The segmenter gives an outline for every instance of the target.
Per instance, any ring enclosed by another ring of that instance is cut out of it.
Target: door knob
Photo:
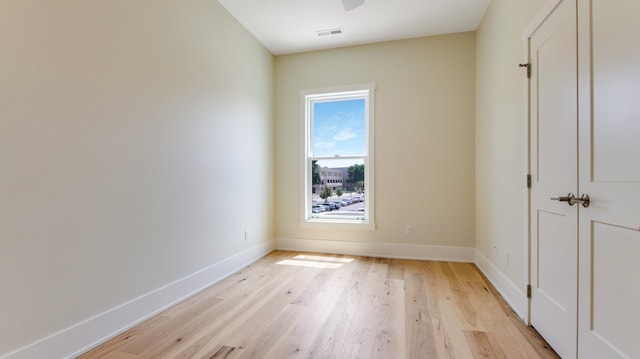
[[[588,194],[584,193],[585,194],[582,194],[580,198],[576,198],[575,197],[574,202],[579,203],[581,203],[584,208],[585,208],[589,207],[590,203],[590,198]]]
[[[578,198],[572,193],[569,193],[567,196],[563,197],[559,197],[551,198],[551,200],[556,200],[562,202],[566,202],[571,206],[572,206],[577,203],[581,203],[584,208],[585,208],[589,207],[590,203],[590,199],[588,194],[582,194],[582,196]]]

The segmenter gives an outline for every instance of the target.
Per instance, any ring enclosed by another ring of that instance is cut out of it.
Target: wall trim
[[[487,278],[498,292],[499,292],[507,303],[514,311],[525,323],[529,323],[528,312],[528,300],[525,291],[512,281],[477,248],[475,251],[475,264]]]
[[[474,263],[474,247],[454,247],[399,243],[361,242],[318,239],[308,239],[276,238],[276,249],[281,250],[327,253],[403,259],[428,260]]]
[[[71,358],[83,353],[112,338],[126,330],[140,323],[229,276],[273,251],[274,241],[264,241],[216,263],[212,265],[152,291],[141,296],[37,341],[15,351],[1,355],[0,359],[59,358]]]

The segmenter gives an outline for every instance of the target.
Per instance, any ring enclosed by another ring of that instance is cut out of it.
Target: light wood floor
[[[402,260],[336,255],[309,254],[276,251],[197,295],[139,325],[96,348],[79,358],[129,359],[146,358],[334,358],[338,359],[365,358],[399,359],[404,358],[558,358],[534,330],[521,322],[473,264]]]

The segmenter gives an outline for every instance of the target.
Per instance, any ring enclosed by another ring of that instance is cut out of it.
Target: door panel
[[[572,46],[567,46],[574,41],[575,28],[571,28],[572,24],[564,21],[559,13],[555,13],[532,38],[533,53],[535,57],[533,61],[536,69],[535,78],[537,89],[537,161],[537,177],[539,182],[548,183],[565,183],[568,178],[573,179],[576,173],[576,120],[576,76],[567,70],[575,69],[575,53],[571,53]],[[563,11],[564,6],[556,11]]]
[[[640,358],[640,286],[636,284],[640,266],[637,258],[640,253],[640,68],[640,49],[637,45],[640,29],[637,18],[640,13],[640,3],[636,0],[579,0],[580,48],[579,58],[580,64],[579,84],[580,94],[579,143],[580,162],[579,183],[581,193],[588,193],[592,201],[589,207],[580,210],[579,238],[580,242],[580,269],[579,350],[580,358]]]
[[[549,198],[564,196],[577,190],[577,64],[575,3],[567,0],[561,2],[530,38],[530,59],[532,66],[531,92],[531,172],[533,181],[531,192],[531,260],[532,280],[531,323],[563,358],[575,358],[577,343],[577,265],[578,251],[577,244],[578,206],[570,206],[565,202],[553,201]]]
[[[638,229],[625,228],[599,223],[593,223],[592,256],[592,286],[593,294],[591,308],[592,315],[590,329],[600,340],[623,353],[629,353],[629,357],[636,357],[640,350],[640,343],[638,339],[640,332],[640,311],[627,311],[620,308],[632,308],[640,303],[640,291],[634,290],[635,284],[631,284],[640,272],[640,262],[636,259],[640,249],[640,233]]]
[[[593,5],[593,37],[592,42],[593,68],[593,146],[594,152],[593,163],[593,180],[599,182],[622,181],[640,181],[640,167],[636,156],[640,151],[640,71],[640,52],[638,48],[638,39],[640,39],[640,27],[637,20],[640,15],[640,2],[636,0],[594,0]]]
[[[575,294],[567,293],[566,284],[576,280],[571,271],[565,270],[567,257],[576,256],[575,241],[576,232],[574,228],[574,217],[561,214],[543,211],[538,211],[538,222],[538,267],[537,280],[535,284],[536,289],[552,304],[565,313],[574,306],[570,301],[575,301]]]

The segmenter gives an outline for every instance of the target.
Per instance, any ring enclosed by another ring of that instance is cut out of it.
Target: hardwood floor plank
[[[488,336],[486,332],[480,331],[467,331],[465,332],[467,340],[471,348],[473,358],[500,359],[507,359],[500,347],[495,345],[490,341]]]
[[[373,354],[372,357],[377,358],[406,358],[406,338],[404,288],[404,280],[392,279],[387,279],[377,295],[377,306],[374,310],[377,318],[375,325]]]
[[[259,336],[286,310],[291,311],[290,304],[309,284],[308,280],[301,278],[297,278],[297,280],[287,281],[286,285],[282,287],[275,287],[273,292],[265,296],[262,301],[256,302],[251,309],[244,312],[235,318],[234,324],[226,329],[224,335],[215,339],[221,343],[239,348],[245,349],[249,347],[249,342],[255,341],[255,337]],[[298,305],[298,307],[306,308],[306,306]],[[247,333],[253,333],[248,336]]]
[[[466,339],[465,332],[469,328],[463,317],[460,315],[460,311],[456,304],[455,300],[450,296],[449,299],[439,300],[439,310],[441,314],[443,329],[448,339],[447,355],[455,359],[462,358],[473,358],[471,349]]]
[[[211,353],[204,354],[201,359],[231,359],[239,351],[234,347],[218,345],[213,349]]]
[[[511,328],[520,333],[521,337],[527,342],[540,358],[560,358],[549,345],[535,330],[535,329],[529,326],[523,325],[520,319],[503,299],[493,286],[489,285],[487,279],[479,272],[483,279],[487,284],[487,289],[497,301],[497,304],[504,315],[505,319],[511,323],[510,329]]]
[[[241,359],[246,358],[262,358],[264,353],[269,352],[273,347],[281,336],[283,331],[300,317],[303,313],[309,309],[307,306],[288,304],[269,324],[263,331],[256,332],[252,340],[247,343],[242,353],[237,357]]]
[[[409,358],[438,358],[438,351],[436,345],[436,337],[435,328],[437,327],[432,318],[426,291],[423,284],[423,280],[422,276],[416,273],[406,273],[404,277],[405,293],[406,340],[406,344]]]
[[[354,264],[354,271],[342,285],[343,290],[337,298],[337,304],[329,315],[326,321],[322,325],[313,343],[307,352],[307,358],[336,358],[346,352],[352,352],[353,346],[347,344],[346,338],[349,333],[349,326],[355,314],[359,310],[359,306],[364,293],[364,284],[369,273],[369,269],[373,258],[359,258]]]
[[[323,271],[324,276],[317,276],[318,281],[316,286],[312,284],[303,296],[305,300],[296,300],[293,304],[305,304],[314,309],[305,311],[297,321],[293,322],[270,351],[265,354],[265,358],[281,359],[288,358],[306,358],[312,350],[316,338],[325,336],[318,334],[324,329],[328,332],[336,332],[331,327],[330,317],[334,312],[344,310],[345,299],[350,283],[358,277],[357,265],[349,265],[330,271]],[[335,317],[338,322],[343,322],[339,315]],[[322,347],[321,343],[317,343],[318,347]]]
[[[208,342],[204,343],[201,349],[194,354],[195,357],[200,357],[211,351],[214,346],[221,345],[229,345],[221,340],[227,338],[230,333],[237,332],[238,328],[246,324],[250,319],[262,306],[284,290],[289,284],[291,279],[272,286],[262,288],[253,295],[250,300],[239,306],[235,306],[230,302],[231,308],[218,319],[209,326],[205,331],[209,333],[208,338]],[[241,340],[248,340],[253,333],[251,329],[243,334]],[[241,345],[237,349],[244,349]]]
[[[204,303],[208,306],[192,312],[184,312],[185,318],[178,316],[174,318],[174,325],[166,329],[164,335],[155,339],[152,345],[145,345],[143,350],[140,354],[141,357],[150,358],[156,358],[166,353],[172,352],[191,345],[190,338],[196,337],[208,324],[211,321],[216,319],[221,310],[222,300],[218,298],[211,298],[211,300]]]
[[[197,333],[202,326],[203,321],[211,317],[208,313],[214,311],[221,302],[221,299],[201,297],[203,300],[185,302],[178,306],[174,307],[174,311],[169,311],[161,314],[168,319],[161,325],[156,325],[153,330],[149,330],[144,334],[139,335],[128,343],[122,346],[119,350],[125,352],[138,355],[142,357],[156,357],[162,353],[168,351],[171,347],[181,345],[184,338],[189,338],[193,333]]]
[[[405,272],[405,261],[401,260],[391,260],[388,264],[387,279],[389,279],[404,280]]]
[[[526,327],[473,264],[402,260],[338,255],[275,251],[265,257],[198,294],[82,355],[81,359],[134,359],[179,358],[232,359],[353,358],[408,359],[525,358],[538,359],[559,358],[534,329]]]
[[[376,319],[375,311],[379,306],[378,302],[383,292],[383,288],[386,276],[387,266],[380,258],[373,258],[369,267],[369,271],[362,287],[361,297],[357,309],[351,317],[347,332],[345,339],[351,343],[359,345],[361,349],[360,356],[368,358],[373,357],[375,348],[375,340],[377,317]],[[337,357],[342,357],[339,352]]]
[[[110,352],[104,356],[103,355],[103,359],[136,359],[140,357],[138,356],[133,354],[125,353],[118,351],[113,351],[111,352]]]
[[[450,292],[450,296],[455,302],[459,313],[464,320],[465,328],[469,330],[482,330],[478,326],[475,308],[473,306],[469,298],[469,294],[464,287],[453,270],[452,263],[444,263],[440,263],[440,265],[443,273],[446,277]]]
[[[453,344],[449,334],[446,329],[442,316],[442,312],[440,308],[440,298],[449,299],[450,295],[442,273],[440,269],[440,262],[424,262],[418,273],[423,279],[423,287],[426,292],[430,318],[434,329],[436,349],[438,353],[437,358],[442,358],[453,359],[454,355]]]

